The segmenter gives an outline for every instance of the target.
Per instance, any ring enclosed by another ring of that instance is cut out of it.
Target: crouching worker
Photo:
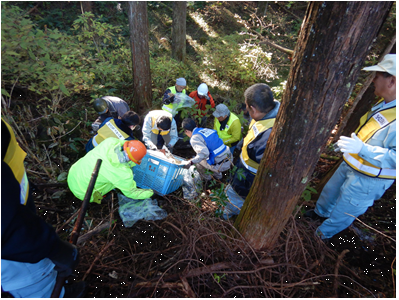
[[[170,152],[173,152],[173,147],[176,143],[178,139],[177,128],[175,120],[173,118],[171,113],[161,110],[155,110],[149,112],[145,117],[142,131],[143,135],[143,141],[148,149],[153,150],[162,149],[163,145],[164,145],[168,148]]]
[[[206,180],[211,180],[212,178],[211,174],[206,174],[206,170],[212,171],[212,175],[217,179],[222,179],[222,172],[226,171],[231,168],[232,156],[229,147],[224,144],[222,139],[219,138],[216,130],[205,128],[197,128],[194,120],[189,118],[183,119],[182,125],[184,132],[190,139],[190,143],[192,147],[197,154],[194,158],[188,161],[188,163],[183,167],[187,169],[193,164],[195,164],[200,175]]]
[[[89,152],[75,163],[70,168],[67,180],[69,188],[78,199],[83,200],[89,184],[93,170],[98,159],[102,159],[102,163],[99,172],[90,201],[100,204],[102,199],[107,193],[115,188],[119,189],[126,197],[134,199],[145,199],[149,198],[153,195],[153,191],[149,189],[140,189],[136,187],[136,183],[133,178],[132,168],[137,164],[140,164],[147,151],[143,143],[137,140],[129,141],[120,140],[115,138],[108,138],[99,145]]]
[[[1,154],[2,158],[1,167],[1,280],[2,290],[6,291],[16,298],[50,298],[55,285],[57,274],[64,277],[71,275],[78,262],[78,249],[73,245],[59,238],[53,227],[36,214],[36,208],[31,193],[30,186],[24,166],[24,160],[26,153],[19,147],[13,131],[9,125],[1,119]],[[83,297],[85,293],[85,282],[79,282],[62,288],[60,297],[75,298]]]
[[[140,117],[136,113],[132,111],[127,111],[122,117],[122,119],[114,119],[110,117],[104,120],[99,127],[97,134],[89,140],[85,147],[87,153],[88,152],[101,143],[101,142],[110,137],[117,138],[123,140],[133,140],[133,130],[140,126]]]

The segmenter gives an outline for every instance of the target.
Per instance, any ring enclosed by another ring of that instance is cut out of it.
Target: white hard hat
[[[198,95],[202,95],[203,96],[207,95],[208,91],[208,88],[206,84],[205,83],[201,83],[198,87],[197,89]]]

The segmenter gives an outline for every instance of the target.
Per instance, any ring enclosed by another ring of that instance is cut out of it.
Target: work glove
[[[193,164],[191,160],[189,160],[186,162],[187,163],[183,165],[184,170],[185,169],[189,169],[192,164]]]
[[[74,245],[65,241],[61,240],[58,251],[53,255],[49,258],[55,265],[54,269],[58,272],[59,276],[66,277],[72,274],[79,261],[79,255],[77,247]]]
[[[98,123],[92,123],[92,125],[91,125],[94,132],[97,132],[99,128],[100,124]]]
[[[337,143],[337,144],[340,148],[340,151],[344,153],[348,153],[357,154],[361,151],[362,148],[364,143],[357,137],[355,133],[351,133],[351,138],[343,136],[342,135]]]

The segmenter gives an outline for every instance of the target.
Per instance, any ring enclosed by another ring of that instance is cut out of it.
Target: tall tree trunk
[[[82,15],[85,12],[92,12],[92,1],[81,1],[81,5]]]
[[[187,5],[187,1],[175,1],[173,4],[173,13],[172,36],[172,58],[173,58],[179,61],[185,61],[186,57],[186,23]]]
[[[236,227],[246,240],[256,249],[272,249],[310,178],[324,146],[341,113],[344,104],[352,91],[369,48],[393,2],[335,2],[311,2],[308,7],[293,59],[290,72],[279,113],[256,177],[249,194],[235,223]]]
[[[149,40],[148,29],[147,6],[147,2],[141,1],[128,1],[128,12],[132,58],[133,80],[134,84],[133,89],[133,101],[132,106],[135,111],[141,114],[148,108],[151,107],[152,99],[152,89],[149,56]]]
[[[258,6],[256,14],[261,17],[266,15],[268,3],[268,1],[258,1]]]

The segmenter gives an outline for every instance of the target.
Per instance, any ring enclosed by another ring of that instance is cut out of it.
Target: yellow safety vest
[[[387,126],[396,120],[396,106],[378,112],[371,115],[368,120],[368,113],[362,116],[360,120],[360,126],[356,129],[357,137],[366,143],[377,131]],[[382,178],[389,179],[396,179],[396,169],[380,168],[370,163],[363,159],[357,154],[345,153],[343,157],[347,164],[359,172],[372,177]]]
[[[103,126],[98,130],[97,135],[93,137],[92,142],[94,147],[98,146],[101,142],[110,137],[118,138],[119,139],[123,140],[129,137],[130,136],[118,128],[113,119],[111,119]]]
[[[159,133],[158,127],[156,125],[156,121],[161,114],[159,113],[157,114],[152,115],[152,127],[151,131],[155,134],[158,135]],[[170,130],[170,129],[166,131],[166,130],[161,131],[160,135],[165,135],[169,134]],[[159,111],[157,112],[161,112],[163,111]],[[171,120],[172,122],[172,117]]]
[[[21,190],[20,191],[20,204],[26,205],[29,193],[29,184],[23,162],[26,154],[18,144],[15,137],[14,133],[10,125],[2,119],[10,133],[10,141],[4,158],[4,162],[8,164],[18,182],[19,182]],[[7,188],[6,186],[2,188]]]
[[[173,103],[171,103],[167,105],[165,103],[162,107],[162,110],[164,110],[170,113],[172,113],[173,107]],[[171,92],[172,94],[176,94],[176,87],[174,86],[167,88],[172,91]],[[186,94],[186,90],[184,88],[182,91],[183,94]]]
[[[244,139],[243,145],[240,157],[241,161],[246,168],[254,174],[256,174],[259,166],[259,163],[249,158],[248,154],[247,147],[259,134],[274,126],[275,120],[275,118],[272,119],[270,119],[258,121],[252,120],[250,124],[248,133]]]
[[[228,133],[228,131],[233,122],[240,119],[235,115],[236,114],[230,113],[229,119],[226,125],[224,130],[220,130],[220,123],[218,119],[216,118],[214,118],[214,128],[217,132],[219,137],[223,140],[223,143],[225,143],[225,140],[229,139],[233,136],[232,135]],[[229,146],[231,145],[227,144],[225,145]],[[240,138],[241,140],[241,135]]]

